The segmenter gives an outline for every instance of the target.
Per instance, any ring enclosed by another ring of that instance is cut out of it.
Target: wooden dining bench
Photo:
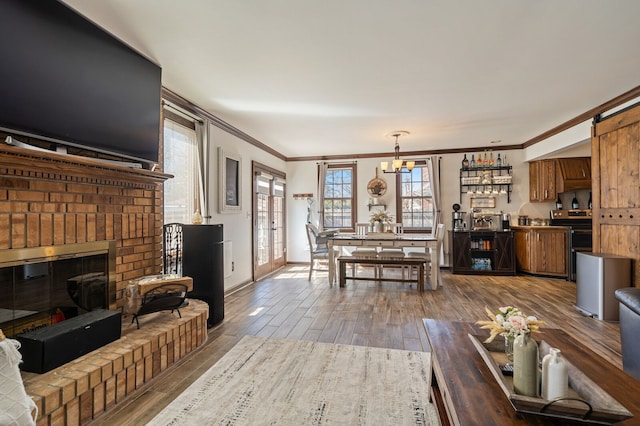
[[[416,282],[419,292],[424,292],[424,282],[425,260],[417,258],[408,258],[372,256],[364,256],[360,257],[352,256],[341,256],[337,258],[339,273],[339,287],[345,287],[346,279],[359,280],[372,280],[368,277],[346,276],[346,264],[365,264],[401,266],[409,266],[418,268],[417,279],[391,278],[387,278],[379,277],[374,280],[381,281],[408,282]]]

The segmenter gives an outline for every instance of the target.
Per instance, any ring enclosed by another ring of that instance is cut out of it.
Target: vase
[[[514,336],[510,335],[506,335],[504,336],[505,344],[505,354],[507,358],[508,362],[512,363],[513,361],[513,352]]]
[[[568,367],[565,361],[561,355],[560,350],[556,348],[550,348],[550,352],[542,359],[541,397],[547,400],[552,400],[560,398],[566,398],[568,395]]]
[[[373,225],[373,232],[379,233],[383,232],[383,226],[382,222],[378,221],[375,221]]]
[[[529,333],[525,333],[517,336],[514,341],[513,348],[513,382],[514,392],[518,394],[533,397],[538,397],[538,346],[534,339],[530,337]]]
[[[203,220],[203,218],[200,212],[200,209],[198,208],[192,217],[192,224],[202,224]]]

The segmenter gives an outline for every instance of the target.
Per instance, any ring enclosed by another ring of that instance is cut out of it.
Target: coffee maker
[[[467,229],[467,213],[459,211],[461,206],[457,203],[453,205],[452,222],[452,227],[455,232],[466,231]]]
[[[510,230],[510,222],[511,218],[510,214],[506,213],[502,213],[501,218],[501,229],[502,231],[506,231]]]

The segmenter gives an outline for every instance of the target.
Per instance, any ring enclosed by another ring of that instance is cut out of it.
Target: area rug
[[[377,425],[382,424],[405,425],[439,425],[433,405],[429,402],[430,372],[430,353],[314,342],[246,336],[212,367],[156,416],[148,425]]]

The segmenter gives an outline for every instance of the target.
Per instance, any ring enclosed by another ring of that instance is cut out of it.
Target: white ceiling
[[[392,152],[393,140],[384,135],[401,128],[412,133],[400,139],[401,151],[483,147],[495,139],[508,146],[522,143],[639,85],[640,1],[634,0],[281,0],[63,0],[69,5],[162,66],[164,86],[288,157]]]

